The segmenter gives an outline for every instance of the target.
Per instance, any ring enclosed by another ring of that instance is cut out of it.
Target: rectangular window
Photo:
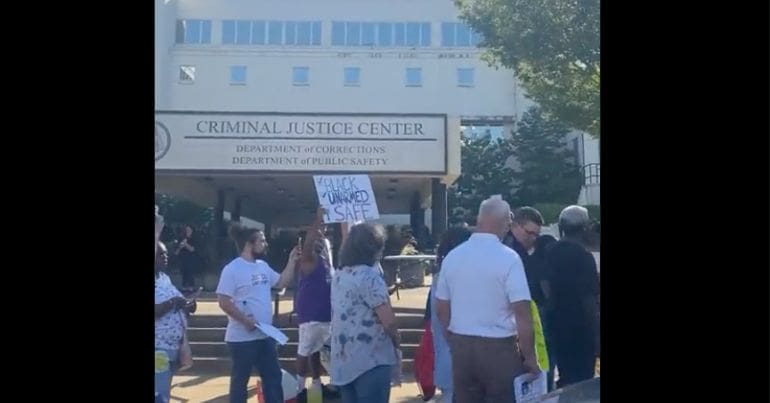
[[[420,23],[406,23],[406,46],[415,47],[419,46],[420,42]]]
[[[235,25],[236,25],[234,20],[223,20],[222,23],[222,43],[228,45],[235,44],[235,32],[236,30]]]
[[[441,32],[442,36],[441,41],[441,46],[446,47],[475,47],[484,39],[481,35],[475,32],[468,26],[462,23],[450,23],[446,22],[441,24]]]
[[[378,45],[386,47],[392,46],[393,41],[392,40],[392,24],[388,23],[378,23]]]
[[[471,42],[471,33],[470,29],[467,25],[463,24],[457,24],[456,31],[456,46],[461,47],[466,47],[470,46]]]
[[[406,24],[402,23],[393,23],[394,33],[394,46],[405,46],[406,40]]]
[[[284,45],[297,45],[297,23],[289,21],[285,22],[285,34]]]
[[[361,23],[355,22],[347,22],[346,25],[346,46],[359,46],[361,43]]]
[[[457,68],[457,85],[460,87],[474,87],[474,68]]]
[[[185,20],[185,44],[200,44],[201,28],[200,20]]]
[[[298,86],[305,86],[309,85],[309,67],[293,67],[293,72],[292,77],[293,85]]]
[[[185,30],[185,25],[186,25],[184,20],[177,20],[176,23],[175,39],[175,43],[179,44],[183,44],[184,42]]]
[[[299,45],[307,46],[311,44],[311,22],[299,22],[297,25],[297,39],[296,44]]]
[[[344,86],[360,86],[360,68],[356,67],[345,67],[344,70]]]
[[[421,23],[420,26],[420,46],[427,47],[431,46],[431,23]]]
[[[249,44],[251,40],[251,30],[252,26],[251,21],[245,21],[241,20],[236,22],[236,44],[241,45]]]
[[[176,43],[181,44],[209,44],[211,41],[211,20],[185,19],[187,20],[177,20],[175,36],[176,36]]]
[[[332,46],[345,46],[345,22],[332,22]]]
[[[179,69],[179,81],[182,83],[187,83],[192,84],[195,80],[195,66],[189,65],[181,65]]]
[[[246,78],[247,66],[230,66],[230,83],[236,85],[246,85]]]
[[[362,34],[361,45],[366,46],[373,46],[376,44],[375,39],[375,23],[362,23]]]
[[[264,45],[266,42],[266,25],[265,21],[259,20],[252,22],[252,27],[251,44],[258,45]]]
[[[202,20],[201,23],[201,38],[200,43],[203,44],[210,44],[211,42],[211,21],[209,20]]]
[[[315,21],[313,22],[312,23],[312,31],[311,44],[316,46],[320,46],[321,44],[321,22],[319,21]]]
[[[422,68],[407,68],[406,70],[405,85],[408,87],[422,87],[422,74],[421,76]]]
[[[483,36],[479,33],[476,32],[472,30],[471,31],[472,34],[471,41],[472,46],[476,47],[477,46],[483,41]]]
[[[283,45],[283,22],[279,21],[270,21],[268,24],[268,39],[267,43],[270,45]]]
[[[450,23],[445,22],[441,24],[441,47],[451,47],[455,46],[455,23]]]

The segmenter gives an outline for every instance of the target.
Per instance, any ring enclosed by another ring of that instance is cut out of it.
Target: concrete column
[[[240,222],[241,214],[242,198],[237,196],[234,200],[234,205],[233,209],[231,213],[231,221],[236,222]]]
[[[410,209],[410,226],[413,232],[413,235],[417,236],[419,230],[424,224],[425,218],[424,214],[424,210],[421,206],[421,200],[419,192],[415,192],[411,198]]]
[[[433,178],[431,183],[432,189],[431,205],[432,231],[433,239],[437,242],[446,230],[447,228],[448,215],[447,196],[447,190],[446,185],[437,178]]]

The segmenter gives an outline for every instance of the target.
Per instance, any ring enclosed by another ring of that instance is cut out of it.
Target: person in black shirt
[[[591,253],[587,251],[583,243],[586,231],[590,222],[587,210],[579,206],[569,206],[562,211],[559,217],[559,229],[562,239],[555,244],[546,253],[548,303],[551,308],[553,340],[559,375],[558,388],[593,378],[599,343],[599,313],[598,308],[599,280],[595,261]]]
[[[504,244],[517,252],[522,261],[527,279],[531,297],[539,307],[546,302],[540,283],[542,277],[542,273],[536,272],[535,268],[531,265],[531,258],[529,251],[535,246],[535,242],[539,236],[544,221],[540,212],[532,207],[521,207],[513,212],[512,223],[510,230],[503,240]]]
[[[548,302],[549,292],[547,280],[547,275],[548,271],[546,257],[551,248],[557,241],[553,236],[546,234],[538,237],[535,242],[534,251],[529,259],[530,271],[526,274],[531,287],[537,287],[541,300],[537,305],[540,316],[549,362],[549,369],[547,373],[547,387],[549,392],[554,389],[554,370],[557,363],[554,351],[551,327],[552,315]],[[531,285],[533,283],[538,284],[538,286]]]
[[[178,256],[182,278],[182,284],[183,292],[194,289],[195,285],[195,280],[194,276],[200,262],[199,253],[197,249],[197,245],[193,238],[193,230],[190,225],[186,225],[183,230],[184,231],[175,254]]]

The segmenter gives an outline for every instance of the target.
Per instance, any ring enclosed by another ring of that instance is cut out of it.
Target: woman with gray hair
[[[332,320],[331,325],[331,383],[340,386],[343,403],[387,403],[389,399],[392,366],[397,364],[397,350],[400,340],[394,314],[391,307],[386,285],[377,265],[384,247],[385,237],[383,227],[365,223],[353,225],[342,245],[339,254],[339,270],[335,273],[331,289]]]

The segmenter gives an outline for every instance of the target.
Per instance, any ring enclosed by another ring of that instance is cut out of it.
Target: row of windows
[[[389,23],[357,22],[336,22],[332,23],[332,46],[380,46],[384,47],[395,46],[422,47],[429,47],[431,43],[431,24],[427,22]]]
[[[276,45],[321,46],[322,25],[320,21],[222,20],[222,43],[226,45]],[[350,22],[332,21],[331,44],[335,46],[420,47],[430,47],[432,42],[430,22]],[[176,33],[176,44],[211,44],[212,20],[187,19],[177,20]],[[441,47],[476,47],[483,38],[463,23],[445,22],[441,24]]]
[[[292,68],[292,84],[296,86],[306,86],[310,85],[310,68],[305,66],[297,66]],[[405,68],[404,83],[406,87],[422,87],[422,68],[416,67]],[[345,67],[343,70],[343,82],[345,86],[360,86],[361,80],[361,71],[360,67]],[[457,85],[460,87],[473,87],[474,83],[474,68],[458,68],[456,71]],[[245,85],[247,82],[247,66],[239,65],[234,66],[230,66],[230,83],[234,85]],[[189,65],[182,65],[179,70],[180,76],[180,82],[189,84],[195,82],[195,66]]]
[[[223,20],[222,25],[222,43],[228,45],[301,45],[308,46],[321,44],[321,21],[265,21],[259,20],[255,21],[241,20]]]

